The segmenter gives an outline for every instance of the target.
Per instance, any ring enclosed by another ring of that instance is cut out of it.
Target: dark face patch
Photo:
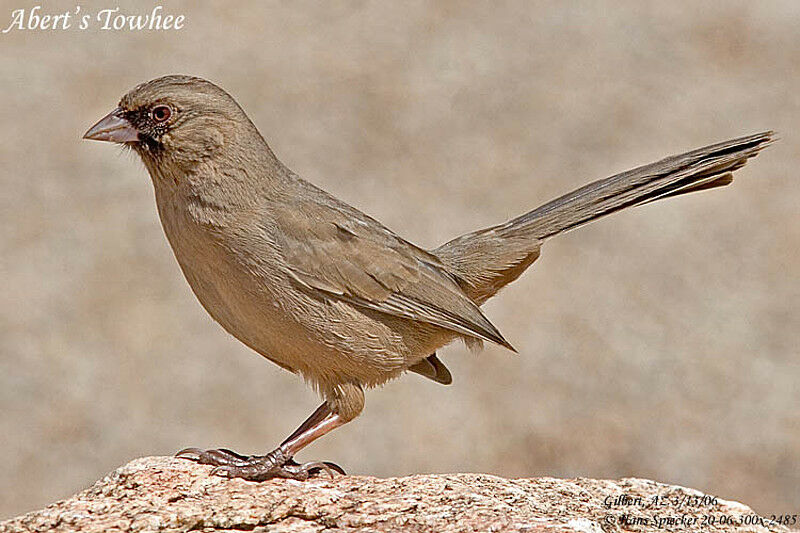
[[[163,145],[161,139],[165,133],[169,131],[172,121],[168,120],[159,121],[154,116],[153,109],[167,105],[160,102],[158,104],[141,106],[132,110],[125,110],[122,115],[136,128],[139,133],[140,145],[152,153],[163,149]],[[172,115],[176,114],[171,110]]]

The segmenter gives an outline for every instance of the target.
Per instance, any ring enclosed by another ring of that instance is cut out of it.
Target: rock
[[[387,479],[359,476],[318,477],[310,481],[275,480],[259,483],[213,476],[209,467],[167,457],[148,457],[132,461],[71,498],[0,524],[0,533],[33,532],[140,532],[237,531],[269,532],[372,531],[448,532],[465,531],[493,532],[606,533],[622,531],[717,531],[778,532],[790,530],[757,515],[745,505],[719,499],[691,489],[632,478],[613,480],[536,478],[511,480],[484,474],[418,475]]]

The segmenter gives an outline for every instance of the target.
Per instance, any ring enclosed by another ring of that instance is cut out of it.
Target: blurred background
[[[131,458],[172,453],[186,446],[229,447],[242,452],[266,452],[293,430],[319,403],[303,381],[260,358],[218,327],[193,298],[159,226],[148,175],[135,157],[108,144],[81,141],[81,135],[135,84],[168,73],[195,74],[217,82],[237,98],[282,160],[301,175],[374,216],[419,246],[433,247],[459,234],[508,219],[583,184],[684,150],[766,129],[776,129],[782,140],[738,172],[733,186],[625,212],[548,242],[535,266],[486,306],[486,313],[520,351],[518,356],[492,346],[475,356],[458,343],[439,352],[456,379],[449,388],[409,375],[369,394],[363,417],[306,450],[299,459],[333,459],[354,474],[394,476],[426,472],[487,472],[510,477],[641,477],[688,486],[751,505],[762,514],[796,513],[800,507],[800,212],[800,136],[800,3],[795,1],[659,2],[420,2],[259,2],[205,6],[178,0],[165,3],[164,13],[186,15],[182,31],[22,31],[0,34],[0,440],[0,519],[70,496]],[[124,14],[146,14],[157,4],[83,2],[82,14],[118,5]],[[9,27],[12,10],[36,6],[36,2],[0,0],[0,27]],[[74,11],[76,3],[53,1],[39,13]]]

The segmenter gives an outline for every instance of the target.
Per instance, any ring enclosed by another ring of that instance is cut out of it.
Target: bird
[[[150,176],[162,227],[184,276],[202,306],[227,332],[271,362],[304,378],[322,397],[323,403],[275,449],[263,455],[244,455],[228,449],[186,448],[175,456],[214,467],[215,475],[257,481],[278,478],[305,480],[320,473],[345,474],[341,467],[330,461],[295,462],[294,456],[309,443],[356,418],[365,406],[365,391],[412,371],[440,384],[451,384],[452,376],[436,352],[458,338],[475,350],[487,341],[515,351],[480,306],[521,275],[538,257],[546,240],[620,210],[679,195],[729,185],[734,172],[774,141],[774,131],[765,131],[692,150],[591,183],[507,221],[454,238],[434,249],[423,249],[402,238],[381,223],[307,181],[285,166],[235,99],[216,84],[195,76],[169,75],[141,83],[122,96],[116,108],[89,129],[83,138],[120,144],[138,154]]]

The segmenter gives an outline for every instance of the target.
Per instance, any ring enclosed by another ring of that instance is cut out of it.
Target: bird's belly
[[[308,294],[291,285],[292,280],[275,275],[268,278],[241,276],[241,266],[217,258],[204,263],[206,268],[179,260],[185,276],[197,298],[213,318],[229,333],[260,354],[290,371],[299,373],[322,389],[329,389],[343,382],[354,382],[367,386],[378,385],[398,376],[404,370],[455,337],[433,326],[427,326],[365,309],[359,309],[346,302]]]

